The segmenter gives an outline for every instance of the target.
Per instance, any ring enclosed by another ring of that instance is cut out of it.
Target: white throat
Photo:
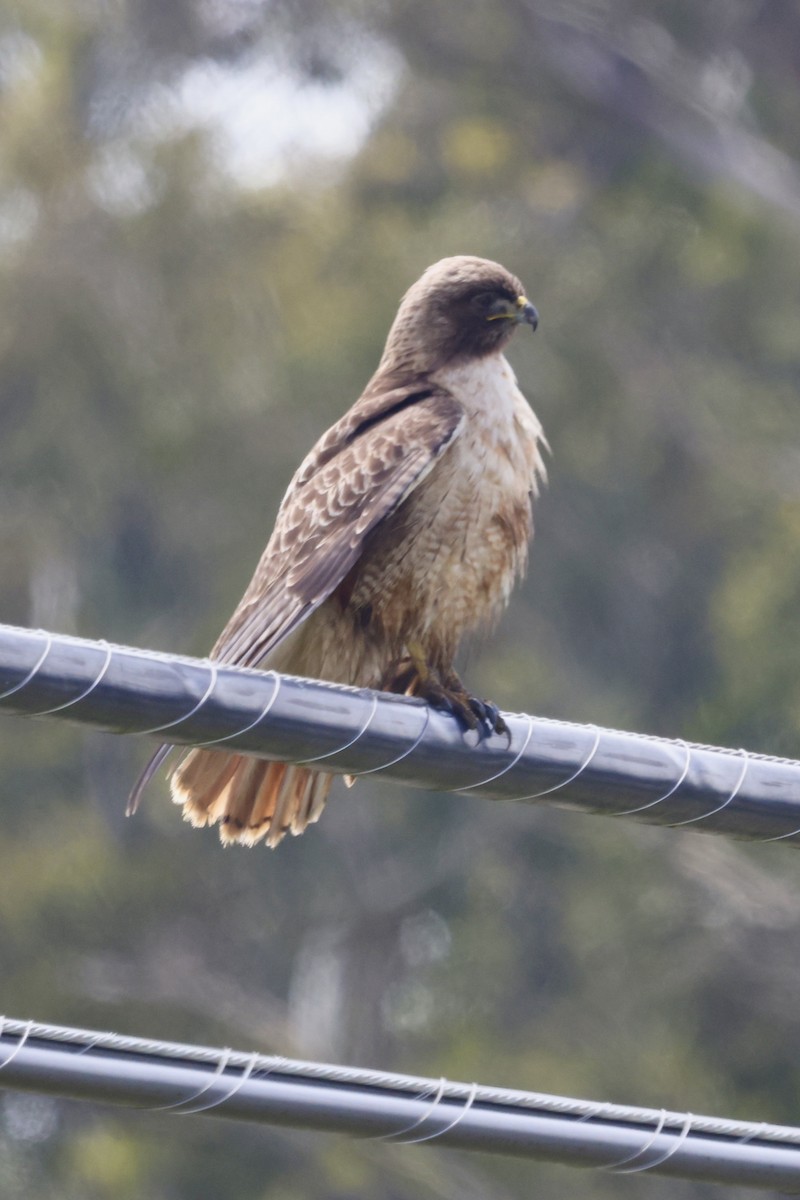
[[[506,358],[501,354],[495,354],[481,359],[463,361],[455,365],[449,365],[436,372],[432,377],[434,381],[444,387],[462,404],[469,415],[492,413],[499,422],[510,419],[520,400],[524,400],[519,391],[514,373]]]

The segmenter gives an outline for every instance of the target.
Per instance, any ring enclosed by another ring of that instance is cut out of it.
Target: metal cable
[[[446,1080],[437,1080],[209,1047],[176,1044],[0,1017],[0,1086],[150,1109],[167,1115],[213,1112],[215,1116],[332,1131],[398,1143],[434,1142],[463,1149],[515,1154],[624,1173],[643,1171],[692,1179],[800,1190],[800,1129],[789,1127],[590,1101]]]
[[[583,811],[758,840],[800,845],[800,762],[746,751],[726,749],[526,715],[504,714],[510,737],[466,735],[455,718],[415,700],[330,684],[38,631],[0,626],[0,708],[16,714],[74,721],[118,732],[139,733],[169,730],[170,744],[222,745],[241,752],[287,761],[323,764],[324,770],[353,776],[379,773],[414,786],[531,803],[548,803]]]

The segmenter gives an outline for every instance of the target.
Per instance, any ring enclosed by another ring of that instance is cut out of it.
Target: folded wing
[[[394,512],[432,468],[457,435],[465,418],[462,407],[448,392],[430,389],[412,393],[398,389],[384,397],[384,406],[353,427],[353,410],[325,436],[299,469],[282,504],[272,536],[243,599],[212,650],[213,658],[240,665],[255,666],[334,591],[359,559],[366,537]]]

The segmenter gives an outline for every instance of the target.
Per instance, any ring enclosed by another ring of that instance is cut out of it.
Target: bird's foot
[[[446,699],[442,707],[446,707],[462,720],[471,729],[481,726],[488,734],[493,733],[509,735],[509,729],[497,705],[490,701],[469,694],[457,674],[451,671],[446,674],[443,681],[443,691]]]
[[[469,730],[483,729],[485,733],[509,734],[508,727],[495,703],[470,695],[454,671],[440,673],[417,655],[412,654],[395,664],[382,682],[382,690],[422,698],[435,707],[451,714]]]
[[[510,731],[497,705],[490,701],[469,695],[468,699],[470,707],[477,717],[480,724],[484,726],[489,733],[495,733],[510,736]]]

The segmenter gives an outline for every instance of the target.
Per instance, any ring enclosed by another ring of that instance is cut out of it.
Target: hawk
[[[532,529],[531,505],[544,478],[542,427],[522,395],[503,351],[518,325],[538,326],[538,315],[517,278],[497,263],[473,256],[455,256],[431,265],[403,297],[376,372],[353,407],[320,439],[295,473],[280,507],[273,532],[246,593],[210,653],[216,661],[418,696],[448,710],[469,727],[505,728],[496,707],[469,694],[453,669],[454,657],[462,635],[493,622],[506,605],[515,579],[524,571]],[[222,842],[278,844],[287,832],[298,835],[321,816],[333,777],[316,769],[211,749],[190,749],[170,772],[172,796],[192,825],[219,824]],[[171,749],[157,750],[130,796],[128,811],[134,812],[143,787]]]

